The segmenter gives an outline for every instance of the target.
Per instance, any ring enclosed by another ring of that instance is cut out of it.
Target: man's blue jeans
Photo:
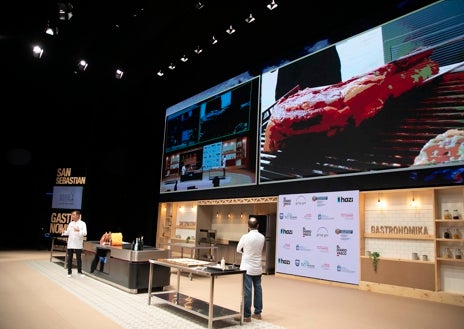
[[[261,314],[263,306],[262,297],[263,299],[262,290],[261,279],[262,275],[253,276],[245,274],[245,282],[244,301],[245,299],[244,308],[244,318],[251,317],[251,312],[252,300],[253,302],[254,310],[254,314]]]

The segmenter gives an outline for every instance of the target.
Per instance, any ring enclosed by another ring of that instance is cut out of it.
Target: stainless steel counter
[[[100,245],[98,241],[84,241],[84,250],[95,252],[97,248],[101,249],[105,249],[111,251],[111,257],[117,259],[130,262],[147,262],[151,259],[166,258],[168,251],[165,249],[152,247],[148,246],[144,246],[144,250],[135,251],[130,249],[131,243],[126,243],[121,246],[114,246]]]
[[[148,290],[149,260],[152,259],[166,258],[168,255],[168,250],[148,246],[144,246],[144,250],[136,251],[130,249],[130,244],[123,244],[123,246],[112,246],[100,245],[98,241],[84,241],[83,271],[93,278],[98,279],[121,289],[132,293],[136,293]],[[161,290],[170,284],[170,269],[162,266],[157,266],[154,270],[155,279],[153,280],[151,289]]]

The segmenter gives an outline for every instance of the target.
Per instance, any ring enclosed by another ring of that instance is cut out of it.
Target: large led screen
[[[244,82],[243,76],[230,80],[218,87],[212,89],[167,109],[165,121],[164,153],[162,167],[160,193],[196,190],[256,184],[257,142],[257,125],[259,113],[259,78],[249,78]]]
[[[371,173],[382,171],[403,170],[464,164],[464,1],[441,1],[338,43],[331,45],[291,63],[267,70],[262,76],[261,107],[260,183]]]

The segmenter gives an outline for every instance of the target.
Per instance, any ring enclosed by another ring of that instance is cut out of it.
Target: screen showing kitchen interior
[[[243,78],[232,79],[228,82],[167,109],[165,121],[164,150],[162,167],[160,192],[191,191],[205,189],[248,185],[256,183],[257,144],[256,140],[257,132],[259,97],[259,78],[250,78],[243,82]]]

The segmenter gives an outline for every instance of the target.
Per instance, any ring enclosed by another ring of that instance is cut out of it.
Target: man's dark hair
[[[257,229],[258,227],[258,220],[254,217],[250,217],[248,221],[248,227],[251,229]]]

